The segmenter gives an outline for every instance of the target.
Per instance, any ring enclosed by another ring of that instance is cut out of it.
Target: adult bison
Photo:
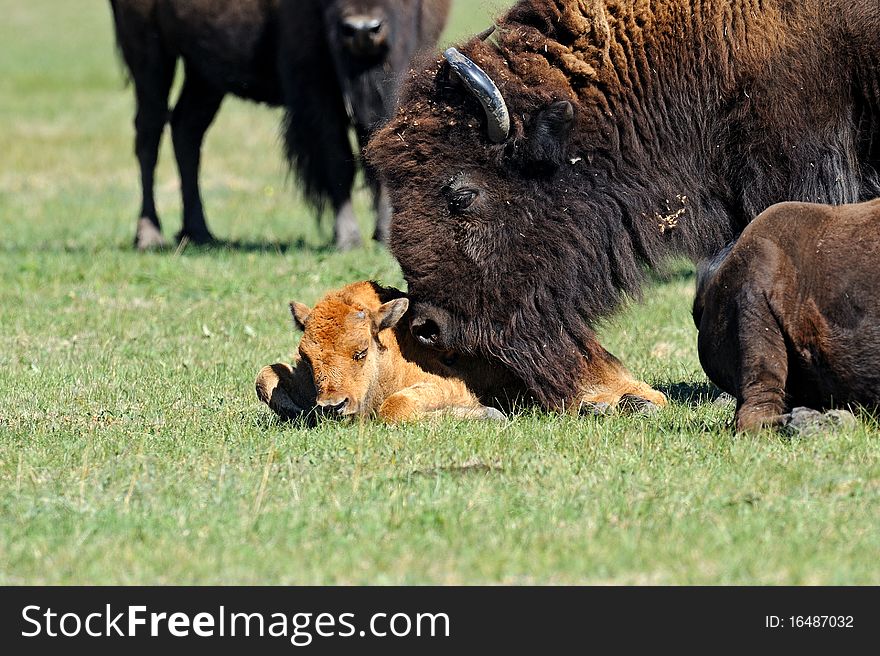
[[[756,217],[736,242],[700,266],[693,315],[699,332],[698,347],[700,360],[710,379],[737,399],[736,428],[740,432],[791,425],[793,408],[800,406],[821,410],[859,405],[875,410],[880,407],[880,303],[877,298],[880,275],[876,262],[880,251],[880,199],[865,203],[837,206],[787,202],[775,205]]]
[[[388,186],[394,211],[389,243],[405,274],[413,302],[412,329],[425,343],[483,355],[510,368],[548,408],[568,403],[580,394],[581,381],[620,370],[596,341],[593,322],[615,310],[627,295],[637,296],[646,271],[676,253],[699,259],[719,250],[762,210],[778,200],[795,199],[838,204],[880,195],[880,5],[869,1],[783,0],[704,2],[677,0],[522,0],[489,31],[417,70],[405,84],[397,116],[376,134],[367,155]]]
[[[168,98],[178,59],[182,60],[186,80],[170,118],[173,143],[181,180],[184,225],[178,236],[200,244],[213,239],[205,221],[198,178],[202,140],[226,94],[286,108],[284,139],[288,156],[308,198],[319,210],[329,203],[335,212],[334,240],[341,249],[356,246],[362,241],[351,204],[351,190],[355,174],[355,161],[348,136],[352,126],[362,147],[378,123],[391,116],[402,74],[419,48],[434,46],[444,25],[451,0],[111,0],[118,44],[134,83],[137,103],[135,150],[140,165],[143,199],[135,242],[142,249],[164,244],[153,195],[154,175],[160,141],[168,116]],[[373,191],[378,217],[375,238],[385,240],[389,212],[387,200],[369,167],[365,174]]]

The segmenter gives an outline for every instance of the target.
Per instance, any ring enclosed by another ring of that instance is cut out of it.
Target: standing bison
[[[186,79],[170,118],[173,143],[181,180],[184,225],[178,236],[199,244],[213,240],[205,221],[198,180],[201,144],[226,94],[231,93],[246,99],[287,108],[283,133],[287,155],[303,185],[306,196],[319,210],[329,203],[335,212],[334,240],[339,248],[355,247],[362,241],[350,200],[356,165],[348,135],[352,126],[362,147],[377,125],[392,115],[400,80],[418,49],[434,46],[445,22],[451,0],[111,0],[118,44],[133,79],[137,102],[135,151],[140,164],[143,199],[135,242],[142,249],[164,245],[154,199],[154,174],[160,141],[168,115],[168,98],[178,59],[182,60]],[[377,221],[375,238],[385,240],[390,209],[372,170],[366,167],[366,176],[374,194]]]
[[[781,0],[706,2],[675,0],[522,0],[488,32],[447,53],[444,60],[422,64],[405,84],[398,114],[376,134],[367,155],[388,187],[394,212],[389,243],[405,274],[413,301],[411,329],[426,344],[481,355],[506,366],[549,408],[569,404],[582,394],[582,380],[613,380],[624,370],[597,342],[593,323],[616,309],[627,295],[637,296],[646,272],[676,253],[698,259],[718,251],[768,205],[786,198],[838,204],[880,195],[880,5],[875,1]]]

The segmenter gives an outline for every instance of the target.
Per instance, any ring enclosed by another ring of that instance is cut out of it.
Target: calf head
[[[313,309],[294,301],[290,305],[295,325],[304,331],[299,350],[303,363],[311,369],[317,394],[317,405],[345,416],[370,413],[379,387],[382,354],[388,347],[381,338],[383,332],[395,327],[407,310],[409,302],[405,297],[381,303],[371,283],[359,283],[325,296]]]

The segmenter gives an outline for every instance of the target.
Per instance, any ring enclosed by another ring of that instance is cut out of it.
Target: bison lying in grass
[[[264,367],[256,381],[257,396],[283,419],[313,421],[318,414],[377,416],[387,421],[396,422],[444,413],[463,418],[500,418],[504,416],[497,408],[508,410],[536,403],[520,380],[504,368],[479,358],[432,349],[419,342],[409,330],[408,299],[403,292],[371,282],[358,282],[326,295],[313,310],[300,303],[290,303],[295,325],[304,332],[295,366],[279,363]],[[649,412],[667,404],[664,395],[635,380],[612,355],[611,364],[603,376],[582,385],[579,402],[568,407],[569,412],[603,413],[613,408],[626,412]]]
[[[455,376],[443,375],[440,356],[417,344],[402,321],[410,303],[403,293],[371,282],[359,282],[328,294],[312,309],[300,303],[290,303],[295,323],[304,332],[299,348],[300,361],[295,369],[279,363],[263,369],[256,382],[258,396],[280,415],[291,418],[314,409],[340,416],[376,416],[389,423],[402,422],[438,414],[447,414],[464,419],[504,419],[504,414],[494,408],[483,405],[462,379]]]
[[[766,210],[748,226],[737,242],[700,267],[693,317],[699,330],[698,349],[701,362],[711,381],[737,398],[736,430],[745,431],[786,426],[792,421],[792,407],[801,406],[821,410],[857,405],[875,407],[880,403],[880,315],[877,291],[880,287],[880,199],[870,202],[836,207],[804,203],[781,203]]]

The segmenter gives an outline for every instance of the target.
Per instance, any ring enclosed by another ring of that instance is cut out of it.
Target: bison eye
[[[367,350],[365,349],[355,353],[352,358],[356,361],[361,361],[365,359],[367,355]]]
[[[451,193],[448,201],[449,209],[454,213],[461,213],[468,209],[476,199],[478,195],[478,191],[474,189],[461,189]]]

